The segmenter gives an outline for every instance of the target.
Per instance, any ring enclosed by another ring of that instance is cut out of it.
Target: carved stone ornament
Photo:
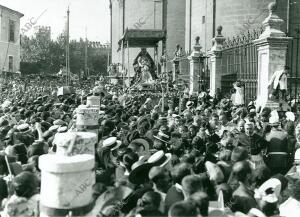
[[[260,38],[273,37],[286,37],[286,35],[280,28],[284,22],[284,20],[282,19],[276,14],[277,10],[277,4],[276,2],[272,2],[268,5],[269,15],[262,23],[264,28],[264,32],[261,34]]]
[[[217,33],[216,37],[212,39],[213,44],[214,44],[212,48],[211,47],[211,51],[221,51],[223,48],[223,44],[226,39],[225,38],[222,34],[222,30],[223,28],[222,26],[218,26],[217,29]]]

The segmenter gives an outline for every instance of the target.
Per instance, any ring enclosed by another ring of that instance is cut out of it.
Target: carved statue
[[[183,56],[182,47],[181,48],[179,44],[176,45],[176,50],[174,54],[174,59],[179,58]]]
[[[167,62],[167,51],[165,50],[164,49],[163,54],[160,59],[161,64],[163,64]]]
[[[115,64],[111,64],[108,69],[108,73],[110,77],[111,75],[113,77],[118,75],[118,73],[117,66]]]
[[[199,44],[200,38],[198,35],[195,39],[195,45],[199,45],[200,43]]]
[[[156,69],[155,64],[152,58],[147,51],[146,48],[142,48],[141,51],[136,58],[133,64],[135,72],[135,75],[132,81],[131,80],[131,85],[139,83],[142,84],[153,84],[156,79],[158,78],[155,72]]]
[[[218,26],[217,29],[217,34],[218,32],[217,36],[222,36],[222,31],[223,27],[222,26]]]

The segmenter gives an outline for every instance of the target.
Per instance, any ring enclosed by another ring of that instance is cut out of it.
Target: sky
[[[21,18],[21,24],[20,29],[25,28],[25,24],[33,20],[37,20],[35,26],[50,26],[53,40],[54,39],[63,32],[65,27],[67,10],[68,6],[70,7],[70,39],[74,39],[85,38],[86,32],[88,40],[93,41],[99,41],[102,43],[110,42],[110,21],[109,0],[0,0],[0,5],[16,10],[24,14],[24,17]],[[30,36],[34,34],[33,27],[23,34]]]

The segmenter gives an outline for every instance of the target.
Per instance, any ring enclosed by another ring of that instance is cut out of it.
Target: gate
[[[221,62],[221,90],[224,95],[230,95],[233,88],[233,83],[238,80],[244,83],[244,95],[245,103],[247,104],[251,101],[256,99],[257,89],[258,60],[257,47],[253,42],[253,40],[257,39],[263,31],[263,28],[255,30],[249,31],[246,34],[228,39],[224,42],[224,46],[222,51]]]
[[[291,35],[293,38],[288,45],[287,56],[287,60],[286,64],[290,67],[290,70],[288,78],[288,90],[290,98],[292,101],[294,99],[299,102],[300,98],[300,88],[298,87],[300,84],[300,24],[299,27],[295,30],[295,34]]]
[[[201,57],[202,65],[202,69],[200,69],[199,80],[199,90],[202,91],[209,89],[210,83],[210,69],[209,62],[210,64],[209,58],[210,57],[206,56],[202,58]]]

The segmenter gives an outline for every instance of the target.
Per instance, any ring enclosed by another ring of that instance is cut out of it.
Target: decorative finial
[[[199,43],[200,37],[198,35],[195,39],[195,44],[198,45],[199,45]]]
[[[217,36],[216,34],[215,38],[212,39],[213,45],[211,49],[211,51],[221,51],[223,47],[224,41],[226,40],[224,36],[222,34],[223,27],[222,26],[218,26],[217,29]]]
[[[272,13],[276,11],[277,9],[277,3],[276,2],[272,2],[270,3],[269,3],[268,7],[269,13]]]
[[[221,36],[222,34],[223,27],[222,26],[218,26],[217,29],[218,36]]]
[[[264,30],[262,34],[261,34],[259,38],[274,37],[286,37],[286,34],[281,30],[281,26],[284,22],[284,20],[279,17],[276,12],[277,12],[277,5],[276,0],[275,2],[271,2],[268,6],[269,14],[267,18],[262,22]]]

